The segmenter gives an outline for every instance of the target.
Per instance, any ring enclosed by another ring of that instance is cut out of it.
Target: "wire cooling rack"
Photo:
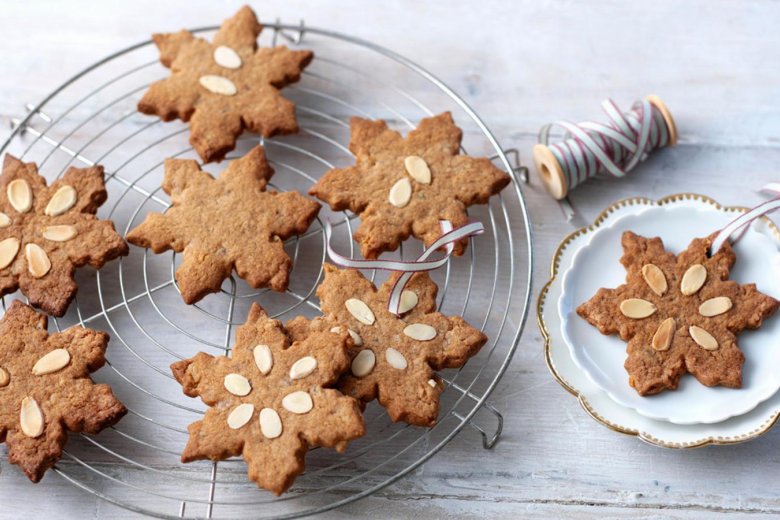
[[[511,175],[515,182],[485,206],[472,208],[471,217],[485,223],[486,234],[472,240],[467,253],[432,275],[440,286],[439,303],[442,312],[461,315],[488,335],[491,341],[463,369],[441,373],[446,387],[437,426],[427,429],[392,423],[374,402],[366,410],[367,433],[340,456],[332,450],[314,449],[307,454],[307,472],[279,499],[248,481],[242,460],[180,464],[178,455],[186,442],[187,426],[205,411],[200,401],[184,397],[168,368],[171,363],[202,350],[213,354],[228,354],[236,327],[244,321],[251,302],[259,302],[272,316],[285,320],[300,314],[315,316],[319,310],[315,292],[326,256],[322,224],[327,217],[335,224],[335,246],[344,252],[356,253],[351,237],[355,215],[324,210],[308,232],[284,245],[294,261],[290,289],[283,294],[253,289],[234,277],[224,283],[222,290],[189,307],[182,302],[173,273],[182,258],[131,247],[131,255],[108,265],[98,272],[82,268],[76,277],[81,291],[65,317],[51,320],[50,327],[60,330],[78,324],[105,330],[111,335],[107,365],[94,378],[110,384],[131,412],[116,426],[96,436],[72,436],[53,473],[88,492],[129,510],[163,518],[292,518],[325,511],[366,496],[416,470],[468,424],[478,432],[484,448],[491,449],[501,435],[502,415],[486,401],[504,373],[524,327],[531,290],[532,255],[529,219],[519,183],[527,180],[527,170],[512,162],[476,114],[453,91],[418,65],[377,45],[327,30],[283,23],[267,24],[260,44],[274,44],[282,37],[290,47],[303,43],[317,55],[300,82],[283,92],[296,103],[301,130],[298,135],[265,140],[247,133],[226,161],[234,160],[260,141],[276,172],[270,185],[277,190],[305,190],[327,169],[350,164],[348,120],[351,115],[384,119],[406,132],[421,118],[449,109],[464,132],[464,151],[490,157]],[[153,43],[146,41],[109,56],[70,79],[14,124],[12,135],[0,150],[37,163],[48,180],[61,176],[68,166],[105,165],[109,198],[99,216],[112,219],[120,233],[127,233],[151,211],[166,211],[170,201],[160,188],[165,157],[197,158],[188,143],[188,127],[180,122],[164,123],[136,112],[136,103],[151,82],[166,76]],[[400,258],[416,258],[422,247],[412,239],[393,255]],[[192,30],[209,37],[217,26]],[[226,164],[204,166],[217,174]],[[382,276],[368,272],[379,283]]]

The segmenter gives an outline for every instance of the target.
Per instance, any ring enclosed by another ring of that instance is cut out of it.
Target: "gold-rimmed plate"
[[[572,233],[560,244],[554,256],[551,269],[551,279],[541,292],[538,305],[538,320],[544,338],[547,364],[558,382],[576,396],[586,411],[595,419],[613,430],[637,436],[646,441],[663,447],[678,448],[694,447],[709,444],[728,444],[750,440],[769,430],[780,416],[780,394],[776,393],[748,411],[740,410],[738,415],[712,424],[677,424],[664,420],[654,419],[641,414],[636,410],[619,403],[593,381],[572,357],[570,350],[564,341],[558,305],[562,290],[562,273],[568,270],[578,252],[586,245],[597,230],[608,228],[623,217],[639,214],[655,208],[684,213],[696,210],[718,216],[713,221],[727,219],[742,208],[727,208],[704,196],[681,193],[657,201],[641,198],[623,200],[607,208],[592,225]],[[753,225],[780,244],[780,232],[767,218]],[[663,229],[655,234],[663,236]]]

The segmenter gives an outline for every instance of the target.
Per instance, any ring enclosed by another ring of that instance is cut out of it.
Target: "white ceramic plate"
[[[592,297],[600,287],[616,287],[625,281],[625,271],[619,260],[622,255],[621,236],[627,229],[646,237],[660,236],[669,252],[677,254],[686,248],[693,238],[706,236],[727,224],[733,216],[712,206],[698,208],[679,205],[648,206],[599,227],[574,257],[572,265],[563,274],[562,294],[558,304],[563,337],[576,364],[585,371],[594,383],[620,404],[633,409],[647,417],[682,424],[714,423],[748,412],[777,392],[780,387],[780,319],[768,319],[758,331],[745,331],[738,336],[738,343],[746,358],[743,370],[743,388],[705,387],[689,374],[684,375],[677,390],[646,397],[640,396],[628,383],[628,376],[623,366],[626,358],[626,343],[616,336],[605,336],[575,313],[575,308]],[[741,283],[755,282],[759,290],[780,299],[780,277],[776,268],[780,263],[777,238],[763,224],[750,228],[736,244],[737,261],[731,272],[731,279]]]
[[[718,422],[693,424],[689,417],[680,417],[682,424],[652,418],[641,414],[635,409],[619,403],[597,385],[575,361],[569,348],[564,341],[562,322],[558,305],[562,295],[562,274],[570,269],[578,252],[590,243],[591,238],[602,228],[606,229],[618,222],[623,217],[661,208],[673,208],[681,216],[692,210],[707,215],[714,226],[735,216],[736,209],[723,208],[710,199],[696,195],[686,194],[671,196],[658,201],[637,198],[619,202],[607,209],[592,226],[574,232],[561,243],[553,259],[551,279],[541,292],[538,305],[538,319],[545,341],[546,360],[551,371],[558,382],[577,397],[584,408],[592,417],[613,430],[637,436],[646,441],[664,447],[679,448],[694,447],[710,444],[727,444],[746,441],[755,438],[769,430],[780,417],[780,393],[775,393],[746,412]],[[776,274],[780,267],[776,256],[778,241],[775,228],[766,219],[754,224],[755,239],[763,244],[766,237],[771,237],[772,248],[768,258],[774,258],[771,268]],[[741,249],[737,245],[738,259],[733,272],[734,279],[745,282],[748,269],[753,278],[752,258],[747,260]],[[668,248],[677,251],[683,249],[691,237],[706,235],[714,227],[699,228],[690,228],[689,237],[666,240]],[[625,343],[611,338],[603,347],[617,349],[617,364],[622,372],[620,380],[632,392],[626,381],[626,375],[622,366],[625,356]],[[594,286],[617,285],[623,280],[624,272],[617,260],[620,255],[618,239],[613,255],[616,268],[612,278]],[[756,333],[745,333],[739,338],[749,360],[745,372],[753,372],[757,367],[750,345],[745,346]],[[777,338],[780,324],[771,319],[766,322],[767,330],[773,329]],[[702,386],[689,376],[684,387]],[[654,233],[636,230],[647,234],[664,235],[664,230],[658,230]],[[768,288],[759,283],[760,289],[777,296]],[[682,221],[674,220],[672,228],[683,225]]]

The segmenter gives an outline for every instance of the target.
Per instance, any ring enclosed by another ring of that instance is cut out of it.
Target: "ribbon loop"
[[[744,233],[753,221],[780,208],[780,183],[770,183],[758,190],[766,193],[775,194],[774,198],[748,210],[725,226],[721,230],[713,241],[710,253],[713,254],[719,250],[728,239],[733,243],[737,241]]]
[[[463,239],[484,233],[484,225],[479,222],[473,222],[458,228],[453,229],[452,222],[444,220],[439,222],[443,234],[414,261],[392,260],[370,260],[349,258],[336,252],[331,245],[332,229],[331,221],[326,221],[324,226],[327,252],[333,262],[343,267],[359,269],[378,269],[404,273],[396,281],[391,292],[388,304],[388,310],[395,315],[399,315],[400,299],[401,293],[414,273],[428,271],[439,268],[447,263],[454,249],[454,244]],[[436,260],[429,260],[430,256],[442,247],[446,249],[443,257]]]

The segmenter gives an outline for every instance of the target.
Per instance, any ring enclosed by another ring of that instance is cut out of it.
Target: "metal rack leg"
[[[503,153],[510,158],[513,172],[518,173],[523,182],[530,185],[529,169],[521,164],[519,152],[516,148],[510,148],[502,151]],[[498,154],[489,157],[490,160],[494,160],[498,158]]]
[[[281,21],[278,17],[275,21],[276,26],[274,29],[272,40],[272,46],[276,46],[279,34],[288,41],[296,45],[300,44],[303,41],[305,33],[305,24],[303,18],[299,22],[299,27],[292,36],[288,31],[279,28],[278,26],[281,25]]]
[[[492,449],[497,443],[501,435],[503,428],[503,416],[498,409],[488,402],[484,402],[479,410],[485,410],[494,416],[496,423],[494,427],[490,428],[483,427],[478,423],[476,413],[468,422],[469,425],[480,434],[484,449]],[[475,394],[469,391],[455,383],[450,381],[443,377],[439,376],[448,386],[454,390],[461,392],[464,396],[475,402],[479,402],[481,398]],[[450,414],[462,421],[465,421],[465,417],[453,410]]]
[[[492,434],[490,434],[476,422],[475,423],[476,418],[473,418],[467,423],[481,435],[483,448],[487,450],[492,449],[497,443],[501,435],[503,428],[503,416],[495,407],[488,403],[485,403],[481,409],[485,409],[495,416],[496,420],[496,425]],[[461,420],[465,420],[465,418],[458,413],[453,411],[451,414]]]

